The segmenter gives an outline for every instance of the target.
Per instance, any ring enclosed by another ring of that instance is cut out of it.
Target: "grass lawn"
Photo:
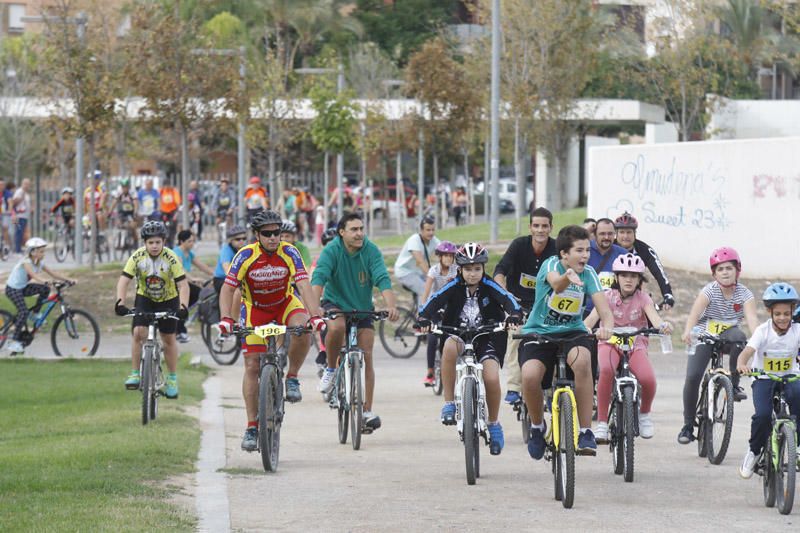
[[[196,420],[185,413],[186,405],[197,405],[202,397],[201,384],[208,369],[188,367],[188,356],[182,356],[179,374],[181,395],[178,401],[159,399],[159,417],[145,428],[141,424],[141,393],[124,391],[122,383],[129,369],[127,362],[65,360],[57,362],[44,362],[27,359],[0,361],[0,475],[0,531],[148,531],[163,530],[192,531],[196,524],[194,517],[168,502],[169,490],[158,485],[167,477],[191,471],[198,452],[200,431]]]

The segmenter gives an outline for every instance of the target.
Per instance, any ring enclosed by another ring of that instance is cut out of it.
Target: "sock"
[[[168,375],[168,379],[173,380],[177,380],[177,373],[175,372],[170,372]]]
[[[292,378],[296,379],[297,378],[297,374],[287,373],[286,377],[288,378],[286,379],[292,379]]]
[[[326,372],[330,373],[334,373],[336,369],[334,368],[332,368],[328,367],[327,369],[326,367]]]
[[[131,375],[137,375],[137,377],[140,373],[141,372],[137,369],[131,371]]]
[[[582,434],[586,432],[586,431],[592,429],[590,428],[580,428],[580,433]]]
[[[531,428],[537,429],[542,431],[546,428],[545,427],[544,423],[536,424],[531,423]]]
[[[453,401],[445,401],[445,405],[455,405],[455,402]]]
[[[247,427],[248,429],[252,427],[252,428],[256,428],[258,427],[258,423],[257,420],[252,420],[254,421],[248,421]]]
[[[499,425],[499,423],[496,419],[495,421],[488,421],[487,425],[490,426]]]

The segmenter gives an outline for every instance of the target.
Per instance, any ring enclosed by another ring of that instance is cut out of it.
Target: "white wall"
[[[678,142],[678,132],[674,123],[666,122],[667,123],[660,124],[648,123],[645,127],[645,134],[646,144],[671,143]]]
[[[791,138],[703,142],[594,148],[589,153],[590,180],[588,216],[614,218],[627,209],[639,219],[638,236],[655,248],[666,265],[706,273],[710,251],[719,246],[732,246],[739,251],[747,275],[774,278],[797,278],[800,267],[800,239],[797,235],[800,224],[800,137]]]
[[[800,100],[731,100],[723,98],[715,98],[709,123],[706,129],[708,138],[713,140],[732,139],[744,139],[800,136]]]

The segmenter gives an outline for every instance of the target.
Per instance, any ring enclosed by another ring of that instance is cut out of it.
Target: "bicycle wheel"
[[[336,372],[335,381],[335,391],[337,402],[338,432],[340,445],[347,442],[349,427],[349,414],[350,414],[348,401],[346,393],[346,387],[343,372],[344,366],[340,365]]]
[[[468,485],[474,485],[477,477],[478,449],[477,408],[477,393],[475,379],[466,379],[464,382],[464,389],[462,394],[463,410],[463,441],[465,449],[466,475]]]
[[[153,364],[153,374],[151,392],[152,399],[150,413],[150,420],[152,421],[156,419],[158,412],[158,396],[164,385],[164,378],[161,363],[161,350],[160,345],[157,344],[154,351],[155,357]]]
[[[153,403],[155,396],[154,392],[153,365],[153,353],[154,347],[150,344],[145,344],[142,349],[142,354],[140,378],[140,387],[142,394],[142,424],[146,426],[151,419],[151,414],[153,410]]]
[[[442,394],[443,389],[443,385],[441,373],[441,352],[437,350],[436,356],[434,364],[434,384],[432,388],[434,395],[439,396]]]
[[[54,249],[56,260],[60,263],[65,261],[67,257],[69,249],[68,236],[67,232],[59,231],[56,235],[54,245]]]
[[[575,476],[575,447],[572,405],[569,394],[561,394],[559,397],[559,409],[560,439],[558,453],[560,470],[559,475],[561,482],[560,490],[562,495],[562,504],[564,508],[572,508],[574,500]]]
[[[623,391],[623,421],[624,437],[622,441],[624,449],[624,462],[623,475],[625,482],[632,482],[634,477],[634,451],[636,407],[634,401],[633,391],[630,387],[626,387]]]
[[[529,440],[530,430],[531,423],[529,413],[526,405],[523,398],[520,405],[519,418],[521,423],[523,443],[527,444]]]
[[[361,360],[357,353],[351,353],[347,356],[351,358],[351,385],[350,408],[350,429],[352,446],[355,451],[360,449],[363,424],[363,389],[361,377]]]
[[[268,472],[273,472],[277,469],[278,463],[280,439],[280,412],[282,400],[282,387],[276,366],[267,363],[261,370],[259,386],[259,401],[258,424],[259,447],[264,469]]]
[[[706,378],[702,383],[700,398],[698,403],[697,416],[697,425],[698,429],[697,434],[697,444],[699,457],[703,458],[708,456],[707,422],[708,418],[708,402],[707,398],[708,392],[708,381]]]
[[[74,357],[79,356],[94,356],[98,350],[100,339],[100,332],[98,324],[88,312],[78,309],[67,308],[66,312],[62,314],[56,319],[51,332],[51,343],[54,353],[58,356]]]
[[[623,442],[624,438],[624,426],[622,422],[623,418],[623,404],[617,401],[615,397],[611,405],[609,420],[609,438],[614,470],[614,475],[622,475],[624,470],[625,459]]]
[[[553,478],[554,480],[554,497],[556,501],[561,501],[563,498],[562,489],[562,485],[560,459],[560,455],[554,451],[551,462]],[[549,447],[552,443],[548,443]]]
[[[709,463],[717,465],[721,464],[725,457],[731,436],[734,404],[732,384],[727,376],[721,375],[713,381],[712,400],[713,398],[711,418],[706,424],[706,434],[708,457]]]
[[[783,423],[780,427],[778,438],[778,447],[777,468],[775,472],[775,492],[777,497],[776,501],[779,513],[785,515],[789,514],[792,510],[795,490],[796,467],[797,463],[796,450],[796,432],[792,424],[787,423]]]
[[[397,358],[410,358],[416,353],[422,341],[422,336],[416,336],[413,327],[416,321],[415,315],[409,310],[402,307],[398,307],[398,311],[400,315],[400,320],[396,323],[384,320],[379,323],[379,335],[382,345],[391,356]]]
[[[7,339],[11,334],[11,328],[13,327],[14,317],[10,312],[4,310],[0,310],[0,349],[5,345]]]
[[[236,336],[231,335],[227,336],[222,336],[214,324],[203,323],[201,327],[201,334],[212,358],[217,364],[225,366],[234,364],[239,358],[241,351],[241,344]]]
[[[764,463],[762,483],[763,483],[763,491],[765,506],[769,508],[774,507],[776,502],[776,491],[775,480],[776,476],[773,461],[773,455],[771,451],[772,447],[770,438],[768,438],[762,453]]]

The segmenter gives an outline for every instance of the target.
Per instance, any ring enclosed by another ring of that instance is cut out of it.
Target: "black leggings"
[[[685,425],[692,425],[696,415],[696,408],[699,395],[699,387],[710,361],[712,350],[712,346],[705,344],[699,344],[694,355],[688,355],[685,385],[683,391],[683,413]],[[731,381],[735,389],[739,383],[739,375],[736,369],[738,356],[742,349],[739,345],[725,344],[722,351],[730,355],[729,367],[731,374]],[[720,336],[723,340],[731,342],[746,342],[746,336],[737,326],[726,331]]]
[[[37,308],[42,305],[49,295],[49,289],[45,284],[29,283],[22,289],[16,289],[6,286],[5,292],[8,297],[17,308],[17,314],[14,322],[15,330],[13,336],[13,340],[19,340],[19,335],[27,319],[29,312],[25,302],[25,297],[29,296],[38,295],[38,300],[34,307]]]
[[[434,367],[437,350],[439,349],[439,344],[440,340],[438,336],[433,334],[427,334],[427,369],[433,369]]]

